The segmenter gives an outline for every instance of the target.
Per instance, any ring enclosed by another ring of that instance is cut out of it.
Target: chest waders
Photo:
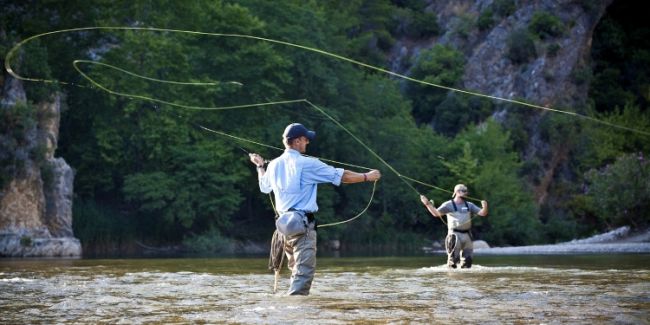
[[[304,232],[287,237],[277,225],[277,221],[283,214],[276,212],[276,228],[272,238],[268,264],[268,268],[274,271],[274,279],[273,292],[276,293],[281,269],[286,260],[288,268],[292,271],[290,288],[288,294],[308,295],[315,271],[316,247],[316,235],[317,223],[313,213],[298,212],[294,209],[289,209],[288,213],[297,213],[304,216]]]
[[[461,260],[461,249],[463,256],[463,260],[461,264],[461,268],[470,268],[472,264],[472,257],[471,255],[473,250],[472,243],[472,238],[470,230],[471,229],[463,230],[451,228],[451,232],[446,237],[445,244],[448,257],[448,266],[454,268]],[[451,202],[455,212],[458,212],[457,206],[453,200]],[[472,213],[466,200],[465,205],[469,214]],[[460,233],[461,239],[456,233]],[[457,247],[460,243],[461,247]]]

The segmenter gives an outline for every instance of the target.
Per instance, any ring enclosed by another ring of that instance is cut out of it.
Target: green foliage
[[[438,23],[436,13],[424,11],[424,8],[416,9],[405,7],[405,8],[396,8],[394,18],[395,22],[390,34],[397,36],[404,36],[412,38],[424,38],[440,35],[440,27]]]
[[[49,59],[47,50],[38,39],[25,45],[20,56],[19,70],[22,74],[39,79],[52,79],[52,72],[49,65],[47,64]],[[32,102],[39,102],[47,100],[58,87],[52,83],[25,83],[25,89],[26,95]]]
[[[561,35],[564,31],[564,27],[562,21],[557,17],[548,12],[543,11],[539,11],[534,13],[529,24],[528,28],[531,33],[536,36],[542,39],[546,39],[556,37]]]
[[[518,171],[521,167],[521,163],[512,148],[512,144],[509,138],[509,134],[492,120],[483,125],[473,127],[458,135],[452,144],[462,154],[448,163],[456,166],[452,171],[456,180],[465,181],[471,192],[470,196],[487,199],[489,206],[489,215],[487,219],[481,218],[475,218],[473,222],[478,234],[493,245],[508,245],[529,244],[538,242],[540,238],[539,228],[540,224],[537,218],[537,212],[532,200],[531,194],[527,192],[524,184],[518,176]]]
[[[413,23],[413,29],[412,33],[417,35],[420,37],[427,37],[436,36],[440,34],[440,28],[438,23],[436,14],[432,12],[421,12],[419,11],[415,13]]]
[[[484,31],[490,29],[495,23],[493,10],[491,8],[487,8],[487,9],[481,12],[477,21],[477,25],[480,31]]]
[[[561,46],[560,45],[556,43],[552,43],[547,47],[547,51],[546,52],[549,57],[555,57],[561,48]]]
[[[448,168],[451,173],[457,180],[458,183],[469,184],[475,184],[475,177],[479,172],[478,163],[478,159],[473,156],[471,146],[469,142],[463,142],[462,145],[462,156],[459,156],[455,161],[451,162],[442,161],[443,165]]]
[[[33,130],[36,125],[36,119],[35,106],[31,104],[23,102],[19,102],[11,106],[2,107],[0,123],[0,130],[2,130],[3,134],[14,146],[8,147],[9,151],[19,145],[25,145],[28,140],[28,132]]]
[[[650,145],[645,135],[635,133],[593,123],[586,124],[584,132],[584,141],[581,145],[584,156],[579,157],[584,167],[591,168],[600,166],[614,162],[622,153],[645,152],[650,152]],[[629,103],[622,108],[617,108],[610,112],[596,115],[606,123],[625,126],[629,128],[646,132],[650,132],[650,114],[635,105]]]
[[[448,94],[446,98],[435,109],[435,114],[432,123],[435,130],[447,136],[452,136],[458,133],[469,124],[478,123],[488,117],[493,112],[493,103],[482,98],[472,97],[462,94],[452,92]]]
[[[557,242],[565,242],[579,237],[580,234],[578,222],[571,214],[563,211],[550,211],[551,216],[543,226],[544,237],[548,240],[544,242],[556,243]]]
[[[234,188],[237,183],[241,182],[244,174],[233,169],[224,162],[235,159],[230,153],[218,147],[205,145],[193,147],[183,147],[172,149],[171,157],[167,157],[165,166],[159,166],[156,171],[126,175],[124,185],[125,199],[137,203],[142,212],[161,216],[163,222],[171,226],[178,225],[186,229],[198,228],[203,230],[206,225],[220,227],[226,230],[230,224],[229,218],[236,211],[242,199],[238,192],[228,190]]]
[[[574,71],[573,70],[571,75],[574,82],[578,85],[580,85],[589,84],[590,82],[593,78],[592,71],[590,67],[584,67],[580,68],[576,68]]]
[[[458,36],[464,39],[467,39],[474,28],[476,24],[475,19],[472,15],[466,14],[459,14],[456,18],[452,28],[453,33]]]
[[[209,230],[199,235],[191,235],[183,240],[183,245],[191,252],[202,254],[232,254],[234,251],[234,243],[229,239],[223,236],[217,228],[210,228]]]
[[[498,16],[503,17],[507,17],[511,15],[515,12],[516,8],[515,1],[513,0],[495,0],[493,4],[492,5],[494,11]]]
[[[72,225],[75,236],[81,241],[83,248],[96,253],[116,253],[110,248],[114,248],[126,245],[134,238],[136,225],[133,220],[115,210],[113,207],[86,200],[76,198],[73,203],[73,221]]]
[[[33,242],[31,237],[27,236],[23,236],[20,238],[20,242],[21,246],[25,247],[29,247],[32,246]]]
[[[643,108],[647,107],[650,103],[650,52],[649,47],[650,29],[645,22],[645,16],[642,10],[638,10],[634,2],[617,2],[612,5],[594,30],[592,53],[593,81],[590,85],[589,94],[594,101],[597,110],[601,112],[612,111],[616,106],[621,107],[631,101]]]
[[[650,195],[650,164],[644,154],[629,154],[619,157],[615,162],[600,169],[592,169],[584,176],[589,183],[588,194],[592,199],[594,207],[594,213],[598,216],[599,220],[609,227],[614,227],[632,224],[637,227],[650,225],[650,219],[646,212],[650,206],[647,199]]]
[[[461,52],[446,46],[441,45],[437,45],[432,48],[427,50],[423,50],[419,55],[411,73],[412,77],[432,84],[453,87],[461,79],[464,69],[464,58]],[[407,95],[413,100],[413,115],[418,123],[429,123],[437,113],[436,107],[444,100],[447,90],[437,88],[427,85],[408,83]]]
[[[19,102],[11,106],[0,107],[0,143],[2,150],[0,150],[0,190],[16,175],[22,173],[25,161],[28,157],[24,152],[23,148],[28,144],[30,134],[34,135],[36,126],[35,113],[35,107],[30,103]]]
[[[526,63],[533,58],[535,58],[537,55],[533,38],[530,32],[526,29],[520,29],[512,32],[507,41],[508,48],[507,57],[515,64],[519,64]]]

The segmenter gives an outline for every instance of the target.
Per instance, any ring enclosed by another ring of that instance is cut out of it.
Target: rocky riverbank
[[[578,239],[563,243],[544,245],[536,245],[512,247],[475,247],[475,254],[511,255],[526,254],[563,254],[586,253],[650,253],[650,228],[640,232],[632,232],[630,227],[625,226],[606,233],[583,239]]]

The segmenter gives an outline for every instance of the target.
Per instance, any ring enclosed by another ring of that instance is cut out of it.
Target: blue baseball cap
[[[308,130],[306,127],[299,123],[292,123],[285,128],[283,135],[284,138],[288,139],[292,139],[297,138],[303,136],[307,137],[309,140],[313,140],[315,138],[316,132],[314,131]]]

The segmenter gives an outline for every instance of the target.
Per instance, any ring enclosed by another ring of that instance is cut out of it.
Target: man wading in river
[[[264,160],[259,154],[250,154],[250,159],[257,167],[260,190],[264,193],[274,192],[278,217],[276,221],[276,228],[284,237],[286,255],[288,259],[288,265],[292,272],[288,295],[308,295],[315,272],[316,260],[316,247],[317,239],[315,214],[318,210],[316,199],[317,193],[317,183],[330,183],[337,186],[341,183],[356,183],[370,181],[376,181],[382,176],[378,170],[373,170],[367,173],[358,173],[330,166],[315,158],[306,157],[301,154],[306,152],[306,147],[315,137],[315,132],[309,130],[301,124],[294,123],[287,126],[283,133],[284,153],[264,167]]]
[[[487,201],[481,201],[482,209],[474,204],[465,200],[468,193],[467,187],[462,184],[458,184],[454,188],[451,200],[444,202],[441,206],[436,209],[432,201],[431,203],[426,196],[421,195],[421,200],[431,214],[435,217],[442,217],[445,213],[447,217],[448,234],[445,241],[448,258],[448,266],[455,269],[460,261],[461,268],[470,268],[472,264],[473,243],[470,231],[471,229],[471,215],[476,214],[485,217],[488,213],[488,208]]]

